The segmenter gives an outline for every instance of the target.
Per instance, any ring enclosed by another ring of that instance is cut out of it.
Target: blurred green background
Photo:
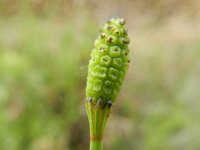
[[[104,139],[105,150],[200,150],[200,144],[200,29],[200,0],[194,0],[123,0],[56,0],[32,0],[28,1],[18,0],[0,0],[0,150],[88,150],[89,143],[88,124],[84,104],[87,67],[94,41],[101,26],[112,16],[119,16],[126,19],[130,37],[131,63],[126,79],[116,103],[112,109]]]

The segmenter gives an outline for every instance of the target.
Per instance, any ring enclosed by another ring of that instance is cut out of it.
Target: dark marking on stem
[[[108,108],[111,108],[112,106],[112,101],[110,99],[108,102]]]
[[[92,97],[89,97],[88,101],[91,103],[92,103]]]
[[[104,52],[106,48],[104,47],[99,47],[98,51],[99,50],[103,50]]]
[[[116,48],[113,50],[117,52],[118,50],[118,48]]]
[[[103,104],[103,107],[102,107],[104,110],[107,104],[105,101]]]
[[[102,39],[105,38],[105,34],[100,34],[100,38]]]
[[[96,106],[97,104],[97,107],[102,105],[103,102],[101,97],[97,102]]]
[[[119,22],[120,25],[124,25],[126,23],[124,19],[120,19]]]
[[[115,34],[119,35],[119,31],[117,31],[119,30],[115,31]]]
[[[113,38],[110,36],[107,40],[107,42],[112,43],[113,43]]]
[[[106,62],[108,61],[104,58],[102,59]]]
[[[109,26],[108,25],[107,30],[111,30],[113,27],[114,26]]]
[[[93,141],[102,141],[102,136],[100,135],[90,135],[90,140]]]
[[[123,28],[123,32],[126,36],[128,34],[126,30],[124,29]]]
[[[129,44],[130,40],[129,42],[129,39],[125,40],[123,40],[123,44]]]

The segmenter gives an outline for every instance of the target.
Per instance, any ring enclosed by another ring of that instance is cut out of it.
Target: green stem
[[[90,150],[103,150],[103,142],[101,141],[90,141]]]
[[[109,105],[111,104],[106,101],[102,101],[101,99],[97,101],[99,102],[93,101],[93,102],[90,100],[86,100],[85,106],[86,106],[87,113],[89,122],[90,130],[90,150],[103,150],[103,143],[102,141],[106,124],[110,111],[111,106]]]

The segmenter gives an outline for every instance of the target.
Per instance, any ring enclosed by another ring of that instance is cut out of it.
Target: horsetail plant
[[[103,150],[103,143],[102,141],[106,124],[110,111],[111,107],[115,101],[116,98],[119,93],[121,86],[128,68],[129,63],[130,61],[128,57],[129,51],[128,47],[129,39],[127,33],[127,29],[125,25],[125,20],[117,17],[115,17],[108,21],[100,31],[98,38],[95,42],[95,47],[92,51],[91,56],[89,63],[89,67],[87,80],[85,105],[86,107],[88,117],[90,129],[90,150]]]

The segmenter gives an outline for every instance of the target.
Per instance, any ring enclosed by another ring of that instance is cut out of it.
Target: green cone
[[[104,100],[110,100],[114,102],[118,94],[125,75],[128,67],[129,60],[128,56],[129,52],[128,46],[129,42],[129,39],[127,35],[127,29],[125,26],[125,21],[122,19],[117,18],[113,18],[105,24],[105,25],[101,30],[97,40],[95,42],[95,47],[92,51],[91,58],[89,62],[89,68],[87,81],[86,94],[87,97],[92,97],[95,101],[101,98]]]
[[[91,141],[90,150],[102,150],[102,138],[104,133],[105,127],[110,110],[111,107],[119,93],[121,86],[128,68],[129,63],[130,61],[128,57],[129,51],[128,47],[129,39],[127,34],[127,30],[124,19],[117,18],[113,18],[107,22],[101,30],[97,40],[95,42],[95,47],[92,51],[91,56],[89,63],[89,67],[87,80],[86,93],[86,108],[88,116],[90,127],[90,139]]]

